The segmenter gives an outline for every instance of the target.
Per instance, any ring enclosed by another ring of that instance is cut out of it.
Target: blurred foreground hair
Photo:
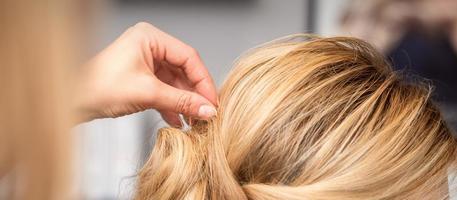
[[[79,49],[74,41],[80,41],[79,20],[77,10],[80,1],[64,0],[48,0],[44,1],[28,0],[0,0],[0,7],[0,80],[0,199],[17,200],[58,200],[79,199],[73,187],[73,165],[72,149],[73,139],[70,133],[70,129],[76,120],[73,111],[73,73],[72,67],[77,66]]]
[[[160,129],[152,155],[139,174],[137,200],[154,199],[213,199],[217,200],[248,199],[262,199],[267,200],[294,199],[447,199],[455,186],[448,187],[448,175],[456,171],[457,142],[443,120],[438,110],[430,100],[430,87],[425,84],[412,84],[393,71],[381,56],[369,45],[357,39],[344,37],[320,38],[303,35],[295,35],[274,41],[250,51],[239,60],[220,90],[220,104],[217,117],[207,122],[198,122],[188,133],[172,128]]]

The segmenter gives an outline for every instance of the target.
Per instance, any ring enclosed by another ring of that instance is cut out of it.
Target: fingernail
[[[208,119],[216,115],[216,109],[214,107],[207,105],[202,105],[199,109],[198,115],[199,117],[204,119]]]

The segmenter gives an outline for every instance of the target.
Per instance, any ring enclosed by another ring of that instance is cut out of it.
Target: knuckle
[[[140,22],[135,25],[129,28],[128,32],[129,34],[129,38],[134,39],[132,40],[137,41],[142,42],[148,38],[148,28],[146,28],[148,25],[149,24],[145,22]],[[149,25],[149,26],[153,26],[151,25]]]
[[[146,35],[147,32],[149,31],[146,31],[152,27],[153,26],[146,22],[138,22],[138,23],[131,27],[133,33],[135,34],[142,35]]]
[[[139,22],[137,23],[133,26],[134,28],[142,30],[147,29],[152,27],[152,25],[146,22]]]
[[[200,56],[198,51],[194,48],[193,47],[189,47],[189,53],[191,57],[199,57]]]
[[[191,95],[187,94],[181,94],[179,97],[175,107],[175,111],[178,113],[186,113],[186,114],[190,112],[191,108],[191,99],[192,99]]]

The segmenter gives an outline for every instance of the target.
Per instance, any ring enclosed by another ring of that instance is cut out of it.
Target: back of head
[[[140,173],[136,199],[434,199],[447,198],[450,192],[447,181],[448,173],[456,172],[457,142],[445,124],[439,112],[429,98],[431,89],[423,84],[411,84],[390,69],[389,65],[368,44],[353,38],[317,38],[305,36],[292,36],[272,42],[250,51],[239,60],[220,91],[220,104],[217,117],[207,122],[198,122],[191,131],[185,133],[173,128],[166,128],[159,131],[155,147],[150,158]]]

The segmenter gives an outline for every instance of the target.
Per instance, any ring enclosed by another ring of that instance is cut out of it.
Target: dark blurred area
[[[438,102],[449,103],[457,102],[457,81],[456,77],[457,71],[457,57],[453,47],[450,42],[449,38],[440,32],[435,35],[429,35],[418,29],[411,29],[406,33],[391,51],[387,54],[393,63],[394,67],[401,70],[406,68],[419,75],[432,80],[435,87],[435,97]]]

